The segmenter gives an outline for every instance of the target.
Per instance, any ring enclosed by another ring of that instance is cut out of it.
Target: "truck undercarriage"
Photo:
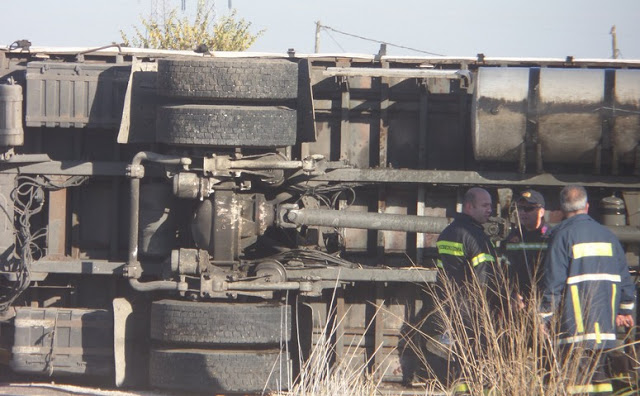
[[[615,232],[625,247],[630,268],[637,270],[640,235],[640,62],[466,58],[405,58],[354,56],[262,56],[240,53],[191,54],[118,48],[95,51],[46,50],[0,50],[0,189],[3,224],[1,229],[0,330],[4,362],[18,373],[49,376],[98,376],[121,386],[150,386],[167,389],[246,393],[288,388],[314,347],[330,340],[334,363],[354,354],[353,364],[365,366],[385,383],[409,385],[417,367],[406,339],[407,328],[418,320],[424,303],[423,285],[435,281],[436,237],[449,224],[468,186],[483,186],[492,193],[496,214],[484,230],[499,244],[511,228],[513,193],[532,186],[548,197],[550,221],[559,220],[558,191],[569,182],[585,185],[596,208],[592,215]]]

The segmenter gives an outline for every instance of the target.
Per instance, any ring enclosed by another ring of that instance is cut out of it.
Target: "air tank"
[[[602,224],[609,226],[622,226],[626,225],[626,214],[625,205],[623,200],[614,196],[604,197],[601,201],[602,219]]]
[[[15,84],[0,84],[0,146],[21,146],[24,142],[24,132],[22,124],[22,86]]]
[[[524,152],[538,152],[544,163],[596,163],[603,158],[613,162],[635,163],[640,139],[640,70],[496,67],[478,69],[472,103],[472,141],[475,158],[481,161],[498,161],[503,162],[520,161]],[[611,155],[601,155],[607,151]]]

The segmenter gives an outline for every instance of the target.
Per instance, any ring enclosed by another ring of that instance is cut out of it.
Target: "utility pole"
[[[316,22],[315,42],[315,53],[319,53],[320,35],[320,31],[322,27],[321,22],[319,21]]]
[[[616,26],[614,24],[611,28],[610,33],[612,37],[612,57],[613,59],[617,59],[619,54],[619,51],[617,47],[617,45]]]

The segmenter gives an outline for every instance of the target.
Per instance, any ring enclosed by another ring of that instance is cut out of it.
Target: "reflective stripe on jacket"
[[[559,344],[574,344],[579,343],[589,348],[606,349],[614,347],[616,336],[615,318],[617,314],[632,314],[635,302],[635,287],[630,276],[624,252],[619,242],[613,233],[585,214],[578,214],[565,220],[552,231],[544,267],[545,272],[543,297],[541,307],[541,317],[545,320],[550,320],[559,306],[560,312],[560,323]]]

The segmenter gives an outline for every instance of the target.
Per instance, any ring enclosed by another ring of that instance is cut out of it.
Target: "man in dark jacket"
[[[548,228],[544,218],[545,210],[545,201],[542,195],[537,191],[529,189],[519,194],[516,199],[517,220],[515,229],[509,234],[504,245],[504,253],[507,258],[510,278],[513,286],[521,297],[527,302],[531,299],[533,291],[538,292],[537,288],[542,278],[542,265],[547,246],[546,233]]]
[[[588,214],[589,206],[585,189],[579,186],[572,185],[564,188],[560,195],[560,203],[566,219],[551,232],[549,246],[545,262],[544,290],[540,314],[544,323],[549,323],[559,308],[557,342],[565,365],[571,353],[584,350],[579,364],[575,359],[570,362],[579,365],[572,372],[594,374],[585,379],[577,378],[567,389],[568,394],[604,393],[611,392],[612,388],[604,369],[604,352],[616,345],[616,326],[632,327],[635,323],[632,316],[635,300],[635,288],[630,276],[623,249],[613,233],[593,220]]]
[[[482,188],[470,188],[463,197],[462,206],[462,213],[458,214],[455,219],[440,235],[437,242],[439,257],[438,266],[444,271],[448,278],[458,284],[471,281],[471,274],[474,274],[480,284],[486,285],[493,274],[497,255],[493,244],[484,231],[482,224],[487,222],[492,212],[492,202],[490,194]]]
[[[456,357],[462,354],[469,358],[477,359],[479,354],[484,354],[487,343],[487,334],[493,333],[483,328],[482,315],[484,304],[480,294],[485,294],[487,306],[498,318],[503,307],[503,301],[507,295],[502,275],[498,269],[495,248],[489,237],[485,234],[482,224],[487,222],[492,212],[492,202],[490,194],[482,188],[470,188],[464,196],[462,203],[462,212],[457,215],[455,219],[440,235],[437,242],[439,256],[438,267],[442,270],[441,277],[444,292],[442,301],[449,301],[442,326],[440,342],[449,352],[448,360],[450,366],[449,381],[459,379],[470,368],[461,367]],[[459,340],[467,340],[462,344]],[[462,327],[465,332],[459,332]]]

